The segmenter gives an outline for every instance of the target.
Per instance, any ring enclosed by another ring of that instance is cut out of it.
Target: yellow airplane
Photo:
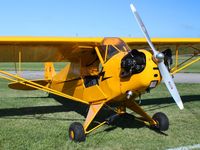
[[[77,142],[85,141],[86,135],[101,126],[115,119],[115,115],[105,119],[105,121],[92,128],[91,123],[102,107],[106,106],[110,109],[109,104],[113,103],[117,104],[115,109],[116,114],[121,115],[126,113],[126,107],[141,116],[137,119],[151,127],[165,132],[169,126],[169,121],[166,115],[160,112],[153,115],[153,117],[149,116],[135,100],[138,97],[154,88],[163,80],[176,103],[180,109],[183,109],[183,104],[168,69],[173,74],[183,69],[200,60],[199,56],[200,50],[200,38],[150,38],[144,25],[134,6],[130,6],[146,38],[87,38],[47,37],[0,37],[0,62],[17,62],[20,64],[23,62],[45,62],[45,79],[31,81],[16,75],[0,70],[1,77],[11,81],[9,87],[13,89],[26,90],[40,90],[82,103],[89,105],[89,109],[84,124],[76,122],[72,123],[69,128],[69,136],[70,140]],[[189,59],[182,63],[178,63],[178,55],[193,51],[195,53],[190,57],[196,59]],[[52,62],[70,62],[60,72],[56,73]],[[175,68],[170,68],[171,62],[171,55],[175,53]],[[162,49],[168,49],[162,53]]]

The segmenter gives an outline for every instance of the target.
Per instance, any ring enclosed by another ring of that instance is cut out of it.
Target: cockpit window
[[[119,38],[105,38],[102,43],[102,51],[104,51],[104,60],[107,61],[113,56],[120,52],[123,52],[131,50],[129,48],[124,41],[123,41]]]
[[[113,56],[119,52],[114,46],[110,45],[109,44],[106,52],[107,53],[106,62],[108,60]]]

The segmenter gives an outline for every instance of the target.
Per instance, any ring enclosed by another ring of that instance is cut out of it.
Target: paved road
[[[174,81],[177,83],[200,83],[200,73],[178,73],[174,75]],[[42,79],[44,75],[45,74],[41,71],[25,71],[21,74],[22,76],[23,77],[24,77],[28,79]],[[15,72],[10,72],[13,73],[15,74]]]
[[[174,75],[174,81],[177,83],[200,83],[200,73],[178,73]]]

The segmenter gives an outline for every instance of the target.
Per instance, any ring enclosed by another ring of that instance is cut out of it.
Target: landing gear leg
[[[140,121],[143,121],[146,125],[146,122],[148,122],[150,126],[154,126],[158,124],[157,123],[156,121],[152,119],[153,118],[149,116],[137,103],[133,100],[127,100],[126,103],[127,108],[131,109],[132,110],[136,113],[143,117],[145,120],[146,121],[142,120]]]
[[[69,136],[70,140],[77,142],[81,142],[85,141],[86,137],[86,133],[87,134],[91,132],[97,128],[101,126],[107,122],[105,121],[88,131],[88,127],[89,127],[94,118],[102,107],[103,107],[104,103],[98,103],[96,104],[91,104],[85,121],[83,126],[81,123],[75,122],[70,125],[69,132]]]
[[[159,112],[153,115],[153,117],[151,117],[138,105],[135,101],[127,100],[126,102],[126,106],[130,109],[132,110],[144,118],[146,120],[141,119],[137,119],[140,121],[144,122],[144,123],[152,128],[157,129],[161,131],[165,131],[168,130],[169,126],[169,121],[168,117],[164,114],[165,113]]]

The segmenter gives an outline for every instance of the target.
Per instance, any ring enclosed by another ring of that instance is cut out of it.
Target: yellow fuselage
[[[129,52],[120,52],[111,58],[105,63],[104,64],[101,71],[101,74],[98,80],[98,84],[89,87],[85,87],[84,83],[84,79],[82,78],[75,80],[60,82],[56,80],[63,78],[67,78],[67,76],[68,68],[66,67],[62,73],[60,73],[61,77],[57,77],[57,79],[53,79],[52,83],[50,87],[57,90],[88,102],[90,102],[88,103],[101,101],[110,102],[123,100],[126,95],[127,90],[128,91],[132,91],[133,93],[134,98],[138,96],[148,90],[151,82],[153,81],[157,81],[157,83],[160,83],[161,78],[157,65],[152,59],[152,54],[149,52],[145,50],[139,50],[144,53],[146,58],[146,65],[143,71],[139,73],[131,75],[130,77],[122,78],[120,77],[121,67],[121,61],[124,56]]]

